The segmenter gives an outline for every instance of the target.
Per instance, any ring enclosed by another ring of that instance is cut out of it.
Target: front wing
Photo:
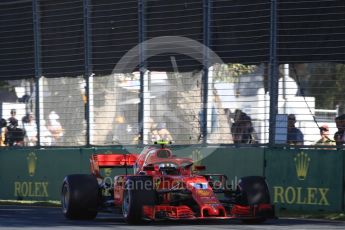
[[[227,211],[222,212],[221,210],[215,211],[213,215],[204,215],[204,211],[200,211],[200,213],[195,213],[190,207],[186,205],[174,206],[166,205],[144,206],[143,211],[144,216],[146,219],[155,220],[163,219],[176,220],[187,220],[210,219],[218,219],[222,220],[229,219],[265,219],[276,218],[274,211],[274,206],[270,204],[260,204],[256,205],[244,206],[238,205],[234,205],[231,210]],[[201,206],[201,210],[203,209]]]

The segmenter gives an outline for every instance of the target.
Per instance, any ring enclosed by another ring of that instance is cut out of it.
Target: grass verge
[[[0,200],[0,205],[20,205],[35,206],[52,207],[59,207],[61,206],[61,202],[60,201],[50,200],[44,201],[26,200]]]

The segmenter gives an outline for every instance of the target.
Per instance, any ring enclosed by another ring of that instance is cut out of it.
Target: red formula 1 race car
[[[200,174],[205,166],[194,166],[191,158],[180,158],[172,154],[171,150],[166,147],[167,142],[160,142],[158,146],[146,147],[139,155],[131,154],[95,154],[90,157],[91,175],[78,174],[66,176],[63,182],[61,197],[62,209],[66,218],[73,219],[94,219],[99,211],[120,210],[125,220],[131,224],[136,224],[146,220],[157,220],[168,219],[172,220],[215,219],[239,219],[249,223],[260,223],[269,218],[275,218],[273,205],[271,205],[268,187],[263,177],[253,176],[241,178],[235,189],[227,186],[225,174]],[[109,168],[112,167],[134,167],[134,174],[130,174],[115,176],[113,184],[105,183],[104,179],[100,174],[100,168]]]

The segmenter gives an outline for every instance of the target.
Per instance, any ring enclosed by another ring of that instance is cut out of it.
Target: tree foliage
[[[0,81],[0,89],[7,88],[8,88],[9,85],[7,81]]]
[[[306,84],[307,86],[308,96],[314,96],[316,99],[316,108],[329,109],[335,109],[338,105],[341,109],[345,108],[345,64],[323,63],[318,64],[309,64],[308,70],[309,68],[310,76]]]
[[[229,83],[237,82],[239,77],[242,75],[252,73],[254,72],[257,66],[255,65],[232,64],[222,64],[220,65],[215,65],[214,68],[214,81],[221,82],[231,82]]]

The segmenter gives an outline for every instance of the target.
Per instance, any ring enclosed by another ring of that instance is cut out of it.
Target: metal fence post
[[[342,150],[341,154],[342,160],[343,170],[343,174],[342,187],[341,185],[342,191],[342,195],[343,193],[342,200],[342,209],[343,213],[345,210],[345,150]],[[339,150],[338,152],[340,152]]]
[[[91,49],[91,32],[89,11],[89,1],[91,0],[84,0],[83,3],[84,10],[83,12],[84,18],[83,23],[84,21],[84,77],[86,85],[85,88],[85,98],[86,96],[85,108],[86,132],[86,144],[89,148],[90,144],[90,82],[89,80],[92,73]]]
[[[278,11],[277,4],[278,0],[271,0],[271,17],[270,24],[271,22],[270,37],[270,58],[269,62],[270,66],[269,71],[269,78],[270,106],[269,129],[269,145],[271,146],[275,144],[276,124],[276,116],[278,112],[278,83],[279,75],[278,77],[277,44],[277,26],[278,14],[277,9]]]
[[[139,35],[139,60],[140,82],[140,90],[139,95],[140,99],[138,115],[138,122],[139,136],[140,136],[138,144],[143,146],[144,140],[144,109],[145,111],[144,102],[144,78],[147,66],[146,65],[146,56],[145,51],[146,48],[143,43],[145,41],[146,37],[145,11],[145,0],[139,0],[138,3],[138,16],[139,24],[138,22],[139,29],[138,27]]]
[[[211,30],[210,31],[211,10],[210,3],[211,5],[211,0],[203,0],[203,46],[203,74],[202,78],[203,86],[203,93],[202,91],[203,99],[203,103],[201,120],[202,125],[201,126],[201,131],[203,138],[203,144],[207,144],[207,136],[208,132],[207,128],[208,100],[208,93],[209,85],[208,87],[209,80],[208,82],[209,73],[208,75],[209,67],[209,51]]]
[[[33,0],[32,2],[33,16],[33,20],[34,42],[34,52],[35,60],[34,59],[35,66],[35,114],[36,118],[37,134],[37,147],[40,147],[40,115],[40,99],[39,95],[40,91],[40,84],[39,82],[42,74],[41,61],[41,44],[40,23],[40,13],[39,9],[38,0]]]

